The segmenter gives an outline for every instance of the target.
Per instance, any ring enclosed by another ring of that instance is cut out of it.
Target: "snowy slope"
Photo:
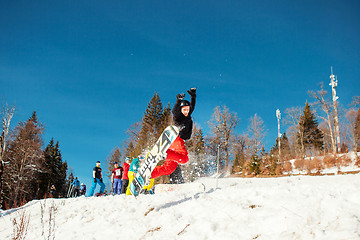
[[[319,176],[303,176],[276,178],[230,178],[220,179],[216,190],[216,179],[210,178],[200,180],[206,187],[205,191],[199,191],[198,184],[175,192],[164,192],[153,195],[140,195],[136,200],[133,196],[82,197],[74,199],[52,199],[37,201],[30,203],[22,210],[0,217],[0,239],[11,239],[13,229],[12,220],[19,218],[23,210],[30,215],[29,229],[26,239],[48,239],[49,235],[59,239],[197,239],[328,239],[360,239],[360,174],[355,175]],[[45,212],[42,217],[41,205],[47,212],[53,203],[57,209],[53,218],[55,225],[54,232],[49,231],[49,213]]]

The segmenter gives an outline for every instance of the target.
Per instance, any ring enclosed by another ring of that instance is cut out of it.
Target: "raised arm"
[[[190,114],[194,111],[196,102],[196,88],[191,88],[191,89],[187,91],[191,97],[190,106],[190,110],[189,114]]]

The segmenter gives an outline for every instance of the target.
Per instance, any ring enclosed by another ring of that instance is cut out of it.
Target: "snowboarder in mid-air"
[[[179,136],[175,140],[170,146],[166,153],[166,158],[164,164],[159,166],[155,167],[151,174],[151,182],[147,189],[152,187],[155,178],[165,175],[169,175],[173,173],[178,166],[178,164],[184,164],[188,162],[188,153],[185,147],[185,141],[191,138],[193,126],[193,121],[191,115],[195,109],[196,97],[196,88],[192,88],[187,91],[191,97],[191,101],[190,102],[184,99],[186,94],[179,94],[176,96],[177,100],[172,110],[174,125],[179,128]],[[181,175],[181,171],[179,167],[180,173],[177,174]]]

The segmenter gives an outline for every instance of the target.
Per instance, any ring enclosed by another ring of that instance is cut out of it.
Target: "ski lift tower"
[[[280,161],[281,151],[280,138],[281,140],[280,125],[281,113],[279,109],[276,110],[276,115],[278,122],[278,142],[279,158],[279,163]]]
[[[340,141],[339,122],[338,118],[337,105],[337,99],[340,98],[336,96],[336,88],[338,83],[337,76],[335,80],[335,76],[333,73],[333,69],[331,66],[331,73],[330,77],[331,81],[329,85],[332,87],[332,93],[333,101],[334,113],[335,131],[336,140],[337,148],[337,152],[339,153],[341,148]]]

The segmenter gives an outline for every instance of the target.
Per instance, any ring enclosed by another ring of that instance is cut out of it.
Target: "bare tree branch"
[[[230,113],[229,109],[225,106],[221,107],[217,106],[214,111],[212,118],[208,123],[209,127],[211,128],[212,132],[215,136],[214,141],[218,142],[221,146],[225,153],[225,162],[224,167],[228,167],[230,151],[230,143],[231,145],[234,130],[239,122],[240,120],[235,113]]]

